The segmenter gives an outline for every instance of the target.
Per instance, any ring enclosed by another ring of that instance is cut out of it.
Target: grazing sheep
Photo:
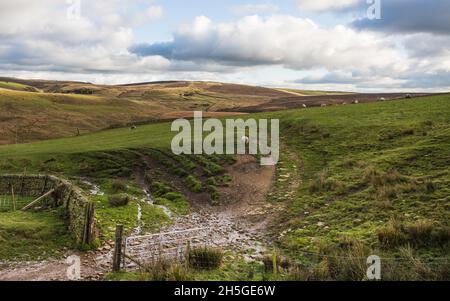
[[[327,107],[327,104],[321,104],[321,107]]]
[[[131,128],[130,126],[130,130],[132,130],[132,131],[137,129],[137,127],[136,126],[132,126]]]
[[[411,94],[407,94],[405,98],[407,99],[411,99],[412,97],[412,95]]]
[[[246,136],[242,136],[241,141],[242,139],[243,143],[244,141],[247,146],[249,143],[249,138]]]
[[[355,100],[354,99],[353,104],[359,104],[359,100]]]
[[[385,101],[387,100],[383,97],[380,97],[379,100],[381,101]]]
[[[303,108],[307,108],[307,105],[305,104],[302,105]]]
[[[343,102],[342,105],[347,105],[347,103],[345,102]]]

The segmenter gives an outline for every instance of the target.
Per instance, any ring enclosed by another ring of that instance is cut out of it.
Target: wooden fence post
[[[15,196],[14,191],[14,187],[12,184],[11,189],[12,197],[13,207],[13,211],[16,211],[16,207]]]
[[[188,241],[187,242],[185,253],[185,266],[187,270],[190,266],[190,259],[191,247],[191,243],[192,242]]]
[[[90,244],[92,241],[93,234],[92,232],[93,228],[94,216],[94,204],[90,202],[85,204],[85,222],[84,227],[82,240],[84,244]]]
[[[122,225],[117,225],[116,227],[115,240],[115,246],[113,258],[113,272],[119,272],[122,260],[122,246],[123,234],[124,226]]]
[[[273,270],[273,274],[277,274],[278,270],[277,255],[276,249],[274,249],[273,257],[272,260]]]

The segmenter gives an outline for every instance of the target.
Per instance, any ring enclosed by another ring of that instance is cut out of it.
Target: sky
[[[168,80],[202,80],[287,88],[370,92],[391,91],[450,91],[450,1],[446,0],[230,0],[223,1],[191,0],[39,0],[0,0],[0,75],[27,78],[86,81],[101,84],[113,84]]]

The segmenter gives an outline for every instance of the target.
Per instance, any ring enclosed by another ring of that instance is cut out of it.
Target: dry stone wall
[[[63,206],[66,210],[67,214],[69,228],[79,243],[90,244],[94,242],[96,237],[94,214],[94,208],[93,203],[84,197],[80,189],[68,181],[51,175],[0,175],[0,195],[9,195],[13,193],[16,195],[32,197],[38,197],[51,190],[55,189],[51,196],[47,198],[46,203],[54,207],[59,207]]]

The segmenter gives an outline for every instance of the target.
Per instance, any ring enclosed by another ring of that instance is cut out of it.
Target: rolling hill
[[[329,105],[348,104],[356,100],[363,102],[377,101],[382,97],[387,100],[405,98],[405,94],[349,94],[341,92],[302,91],[284,89],[274,89],[233,84],[206,82],[189,82],[181,81],[142,83],[111,86],[77,82],[36,80],[26,80],[0,77],[0,144],[23,143],[55,138],[70,137],[111,128],[156,122],[190,116],[192,111],[200,110],[205,112],[205,116],[225,116],[252,112],[273,111],[295,108]]]

